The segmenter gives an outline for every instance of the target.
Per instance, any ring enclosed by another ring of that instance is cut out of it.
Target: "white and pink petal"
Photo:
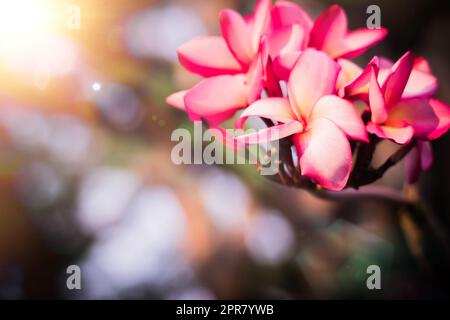
[[[236,74],[242,72],[242,68],[240,64],[231,52],[222,37],[212,36],[206,37],[197,37],[187,42],[178,48],[178,55],[180,63],[188,70],[204,77],[210,77],[225,74]]]
[[[355,108],[352,102],[332,95],[321,97],[315,105],[309,117],[308,123],[314,123],[314,121],[321,118],[325,118],[331,121],[335,124],[346,134],[348,138],[365,142],[368,141],[367,131],[359,113]]]
[[[380,125],[370,122],[366,126],[367,132],[374,134],[380,138],[385,139],[389,139],[399,144],[406,144],[410,142],[414,135],[414,130],[411,126],[405,125],[396,127],[384,125]]]
[[[290,75],[288,83],[288,92],[291,103],[298,118],[307,119],[315,103],[322,97],[334,93],[336,89],[336,81],[340,69],[339,65],[323,52],[312,49],[307,49],[301,54]]]
[[[316,183],[329,190],[342,190],[346,185],[348,181],[352,166],[352,155],[350,145],[344,133],[331,121],[324,118],[316,119],[307,132],[294,135],[294,141],[299,157],[299,162],[302,175],[307,177]]]
[[[214,115],[233,110],[235,111],[248,105],[247,101],[249,90],[245,82],[245,75],[239,75],[233,76],[227,75],[205,79],[195,86],[185,95],[184,100],[187,112],[191,112],[203,117]]]
[[[229,9],[225,9],[220,14],[219,20],[220,20],[222,35],[231,51],[244,68],[250,65],[256,53],[252,48],[251,37],[251,29],[243,17],[236,11]]]

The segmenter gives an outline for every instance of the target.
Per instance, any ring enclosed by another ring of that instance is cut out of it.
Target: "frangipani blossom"
[[[345,96],[364,95],[367,91],[371,114],[371,120],[367,125],[367,130],[381,138],[391,139],[400,144],[407,144],[413,137],[424,140],[436,139],[447,131],[450,127],[450,108],[445,103],[429,97],[435,92],[437,85],[435,79],[431,74],[425,60],[421,59],[416,60],[411,52],[407,52],[388,70],[382,69],[384,74],[380,74],[380,65],[386,61],[375,58],[356,80],[346,86],[343,90]]]
[[[303,16],[305,22],[301,23],[297,20],[285,18],[284,21],[290,21],[293,26],[300,26],[304,33],[304,35],[301,40],[290,40],[290,50],[281,51],[278,56],[274,57],[274,66],[277,74],[281,80],[287,80],[289,76],[290,71],[298,58],[302,50],[308,47],[314,48],[326,52],[331,58],[342,60],[359,56],[369,48],[383,39],[387,34],[387,30],[383,28],[375,29],[362,28],[354,31],[349,32],[347,28],[347,18],[343,9],[337,5],[333,5],[319,16],[313,24],[309,24],[310,18],[306,14],[300,15],[300,12],[304,12],[300,8],[292,9],[292,12],[298,12],[296,16]],[[289,6],[295,8],[295,4]],[[296,52],[295,48],[299,48]],[[347,67],[346,63],[343,67]],[[299,43],[303,40],[307,40]]]
[[[422,57],[419,57],[414,60],[414,65],[402,96],[404,98],[409,98],[431,96],[435,94],[439,83],[432,73],[428,61]],[[359,96],[363,98],[367,98],[369,91],[369,84],[366,77],[366,84],[362,86],[353,84],[349,85],[362,75],[363,69],[351,61],[346,59],[337,59],[342,68],[338,80],[338,90],[340,90],[340,96],[344,96],[348,98]],[[377,80],[382,88],[388,78],[388,75],[392,72],[393,62],[386,58],[381,58],[375,57],[369,64],[369,67],[373,62],[378,70]],[[366,68],[365,73],[371,71],[370,68]]]
[[[280,124],[261,130],[257,134],[243,135],[236,139],[250,143],[261,142],[261,137],[268,137],[268,139],[280,139],[291,135],[298,154],[300,167],[302,175],[308,177],[325,188],[332,190],[340,190],[344,188],[348,180],[352,165],[352,155],[348,138],[367,142],[367,133],[359,114],[352,103],[334,95],[337,77],[339,70],[338,64],[322,52],[312,49],[306,49],[301,55],[293,69],[288,82],[288,88],[289,98],[272,98],[262,99],[249,106],[242,114],[236,125],[240,128],[249,116],[257,116],[275,121]]]
[[[309,46],[328,53],[333,58],[353,58],[361,54],[381,40],[387,35],[387,30],[383,28],[375,29],[362,28],[354,31],[348,31],[348,23],[346,15],[343,9],[337,5],[333,5],[319,16],[316,20],[310,34]]]
[[[211,36],[197,37],[182,45],[178,50],[178,54],[180,62],[187,70],[205,77],[210,77],[227,74],[240,74],[247,72],[259,53],[260,42],[268,27],[270,16],[271,0],[259,0],[252,15],[244,17],[234,10],[228,9],[222,10],[219,17],[222,32],[222,36]]]
[[[450,106],[433,98],[438,82],[431,72],[428,62],[423,58],[415,58],[409,51],[394,64],[389,59],[374,57],[364,70],[351,60],[387,36],[387,29],[362,29],[348,31],[347,18],[341,6],[333,5],[314,21],[299,5],[286,1],[259,0],[253,13],[245,17],[232,10],[223,10],[220,14],[221,36],[197,37],[181,46],[178,51],[180,62],[188,70],[205,78],[192,88],[172,94],[166,99],[167,103],[186,112],[193,121],[206,121],[209,126],[216,129],[214,135],[228,146],[238,150],[250,144],[284,139],[280,147],[279,181],[284,184],[310,188],[297,178],[299,173],[326,189],[340,190],[348,186],[357,187],[372,183],[381,177],[386,170],[408,154],[406,164],[407,181],[412,182],[417,180],[420,171],[430,167],[432,160],[430,140],[438,138],[450,128]],[[259,117],[268,120],[266,129],[236,137],[220,126],[243,108],[235,127],[241,129],[249,117]],[[375,168],[369,163],[375,149],[379,139],[369,139],[368,133],[406,145],[402,147],[379,168]],[[362,100],[366,105],[362,117],[352,104],[356,100]],[[296,147],[299,168],[292,168],[291,147]],[[353,155],[358,159],[349,182]],[[281,89],[287,81],[287,92]],[[349,139],[358,141],[350,146]]]
[[[357,55],[384,37],[387,32],[383,29],[372,30],[364,29],[348,33],[345,12],[338,6],[332,6],[314,22],[302,8],[295,4],[287,1],[277,1],[272,8],[271,0],[259,0],[252,15],[244,17],[234,10],[226,9],[221,12],[219,18],[223,37],[216,36],[197,37],[182,45],[178,50],[179,60],[186,69],[207,78],[190,90],[175,94],[167,99],[168,103],[189,113],[191,118],[202,118],[211,123],[216,123],[220,120],[226,120],[233,115],[236,110],[244,108],[259,98],[264,87],[281,95],[278,80],[287,80],[292,68],[302,51],[309,46],[325,51],[333,58]],[[345,43],[347,38],[352,39],[351,45]],[[337,50],[343,54],[336,55]]]
[[[277,30],[290,29],[295,25],[298,25],[303,32],[304,35],[302,43],[304,49],[309,41],[309,34],[313,26],[313,21],[307,12],[303,10],[300,6],[292,2],[286,1],[277,1],[274,5],[271,14],[271,22],[270,27],[272,32],[276,32]]]
[[[211,124],[217,124],[231,118],[235,111],[255,101],[260,95],[263,88],[264,57],[260,49],[261,39],[267,29],[269,21],[271,0],[259,0],[254,13],[250,16],[244,18],[238,13],[229,9],[223,10],[220,15],[220,20],[223,37],[217,36],[197,37],[181,46],[178,50],[179,61],[188,70],[207,78],[189,90],[176,93],[168,97],[166,102],[177,108],[184,110],[190,115],[191,119],[204,119]]]
[[[245,107],[259,98],[264,86],[270,91],[275,91],[281,94],[278,83],[272,70],[271,60],[283,53],[297,52],[305,46],[309,32],[313,25],[311,18],[299,7],[295,4],[283,1],[277,2],[271,11],[271,0],[259,0],[252,15],[244,17],[232,9],[224,9],[220,14],[220,20],[222,36],[197,37],[181,46],[178,50],[179,60],[186,69],[207,78],[190,90],[176,93],[166,99],[168,104],[185,111],[190,115],[191,119],[198,119],[203,118],[211,124],[217,124],[230,118],[237,110]]]
[[[279,78],[283,80],[287,80],[289,73],[299,56],[300,52],[306,48],[309,40],[309,35],[313,25],[313,21],[309,15],[301,7],[294,3],[286,1],[277,1],[274,6],[271,13],[271,21],[269,33],[267,40],[270,51],[270,57],[274,62],[274,68]]]
[[[422,57],[417,57],[414,61],[413,67],[401,98],[431,97],[436,93],[438,86],[438,82],[432,73],[428,61]],[[388,59],[384,58],[379,58],[379,70],[378,81],[382,87],[390,74],[393,67],[394,63]]]
[[[353,98],[357,95],[356,92],[351,96],[345,95],[344,88],[358,78],[362,73],[364,69],[355,63],[350,60],[346,59],[337,59],[337,63],[340,65],[341,69],[337,80],[336,87],[337,91],[341,97]],[[368,85],[362,88],[363,89],[367,90],[363,93],[368,94]]]

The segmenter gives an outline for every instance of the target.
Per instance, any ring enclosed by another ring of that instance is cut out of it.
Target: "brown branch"
[[[381,166],[376,169],[372,169],[368,164],[365,170],[363,167],[355,167],[356,171],[352,176],[349,186],[356,188],[366,185],[370,184],[378,180],[392,167],[401,161],[411,150],[416,144],[415,139],[408,144],[404,145],[389,157]],[[362,151],[359,151],[358,156],[359,158],[359,153]]]
[[[375,171],[375,175],[380,177],[383,176],[386,171],[390,168],[395,165],[403,159],[412,149],[416,144],[416,143],[415,139],[413,141],[406,145],[405,145],[398,150],[392,155],[376,170]]]

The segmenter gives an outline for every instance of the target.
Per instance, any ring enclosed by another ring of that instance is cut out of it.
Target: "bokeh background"
[[[32,0],[0,1],[0,299],[48,298],[65,299],[190,299],[273,298],[278,299],[377,298],[386,299],[449,298],[450,278],[448,240],[450,225],[450,134],[433,143],[435,162],[431,170],[422,176],[419,186],[407,191],[421,197],[429,216],[414,216],[384,201],[353,201],[337,203],[318,199],[306,192],[278,186],[259,176],[252,166],[177,166],[172,163],[170,134],[175,128],[192,128],[185,114],[166,105],[163,100],[169,93],[192,86],[199,80],[177,64],[176,48],[194,35],[219,34],[218,13],[222,8],[231,7],[245,13],[252,9],[254,1],[210,0]],[[376,4],[381,7],[382,25],[390,29],[388,38],[356,60],[364,66],[375,53],[395,60],[409,48],[429,59],[433,71],[440,81],[439,98],[450,103],[449,49],[450,17],[447,1],[408,0],[358,1],[337,1],[348,13],[351,28],[365,26],[367,5]],[[369,291],[366,287],[366,267],[373,264],[380,265],[382,272],[382,290]],[[66,289],[66,268],[72,264],[80,265],[82,274],[82,291]],[[379,183],[401,189],[403,185],[403,168],[401,164],[389,171]],[[333,2],[313,0],[297,1],[315,17]],[[66,27],[69,5],[78,5],[81,15],[80,30]],[[376,158],[380,161],[396,148],[385,142]]]

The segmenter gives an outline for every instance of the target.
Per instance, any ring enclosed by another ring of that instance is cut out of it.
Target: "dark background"
[[[218,11],[230,6],[242,12],[250,11],[254,1],[197,0],[163,1],[111,1],[105,0],[43,1],[53,24],[34,44],[32,31],[15,33],[17,25],[1,24],[0,75],[0,299],[51,298],[77,299],[108,298],[203,299],[278,298],[282,299],[371,298],[392,299],[449,298],[450,289],[448,237],[450,228],[450,137],[448,133],[433,143],[435,161],[431,170],[423,175],[418,186],[406,189],[408,194],[422,199],[427,215],[413,213],[381,201],[354,201],[337,203],[320,200],[304,191],[277,186],[260,177],[251,166],[174,166],[170,159],[170,132],[179,127],[192,127],[186,115],[164,104],[167,94],[193,86],[199,79],[180,68],[174,53],[178,45],[198,34],[218,34]],[[447,1],[386,1],[337,1],[347,12],[351,30],[365,25],[367,5],[380,5],[383,25],[389,29],[388,38],[356,60],[363,66],[376,54],[396,61],[407,49],[426,57],[440,83],[437,98],[450,102],[449,49],[450,16]],[[366,267],[373,264],[380,265],[382,272],[382,290],[370,291],[366,288]],[[82,290],[69,291],[66,287],[66,268],[72,264],[80,265],[82,274]],[[81,12],[81,30],[70,30],[65,27],[66,7],[70,4],[79,5]],[[378,183],[400,189],[403,185],[403,163],[388,172]],[[298,1],[314,18],[335,1]],[[380,147],[376,160],[381,161],[397,147],[387,142]]]

